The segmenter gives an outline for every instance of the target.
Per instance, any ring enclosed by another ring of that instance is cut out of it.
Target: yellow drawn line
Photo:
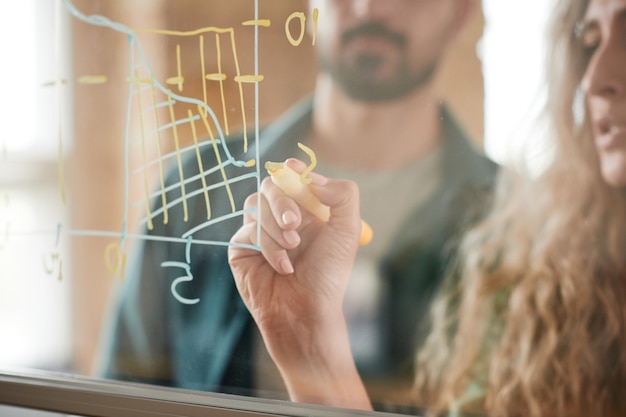
[[[225,134],[229,135],[228,117],[227,112],[225,100],[225,94],[224,89],[223,80],[219,80],[220,92],[222,108],[223,120]],[[223,74],[222,67],[221,51],[220,40],[219,34],[216,34],[216,49],[218,69],[218,74]]]
[[[205,77],[206,80],[215,81],[223,81],[227,79],[227,75],[222,73],[212,73],[210,74],[206,74]]]
[[[159,170],[161,190],[161,200],[163,211],[163,223],[164,225],[168,224],[169,215],[168,214],[167,201],[165,187],[164,171],[161,148],[161,141],[160,128],[157,107],[156,88],[153,82],[152,85],[152,105],[155,124],[155,128],[157,141],[157,158],[159,166]]]
[[[177,44],[176,51],[177,66],[178,82],[178,88],[179,92],[183,92],[183,86],[184,78],[182,75],[182,70],[181,51],[180,44]]]
[[[240,102],[242,119],[244,142],[244,153],[247,153],[248,149],[247,123],[246,113],[245,109],[242,82],[238,82],[239,90]],[[238,58],[235,39],[233,31],[230,35],[231,43],[231,49],[233,53],[234,60],[236,72],[236,78],[241,77],[241,73]]]
[[[258,19],[256,20],[250,20],[242,22],[243,27],[244,26],[251,26],[270,27],[272,22],[268,19]]]
[[[203,103],[208,106],[207,102],[208,98],[207,91],[207,78],[205,65],[204,42],[204,36],[200,34],[199,39],[199,45],[200,59],[202,79],[203,99]],[[203,107],[202,111],[205,116],[207,110]]]
[[[264,77],[263,75],[243,75],[241,76],[237,76],[233,79],[237,82],[244,83],[254,83],[263,81]]]
[[[138,85],[136,89],[136,94],[138,106],[141,141],[142,160],[144,167],[143,173],[144,181],[144,188],[145,204],[147,220],[148,229],[153,231],[154,227],[152,220],[152,217],[150,199],[149,195],[150,193],[147,170],[146,141],[144,125],[143,107],[141,97],[141,92]],[[136,70],[136,77],[139,78],[138,70]]]
[[[105,75],[85,75],[87,76],[82,76],[78,78],[78,83],[81,84],[93,85],[100,84],[104,84],[108,81],[108,77]]]
[[[234,28],[223,28],[210,26],[190,31],[179,31],[159,29],[141,29],[135,30],[135,33],[148,33],[165,35],[172,36],[194,36],[206,33],[225,33],[234,32]]]
[[[314,47],[316,43],[317,31],[318,24],[319,10],[318,8],[314,8],[313,11],[313,23],[312,44]]]
[[[166,83],[170,85],[178,85],[178,91],[181,92],[183,91],[184,76],[183,78],[182,74],[181,51],[180,44],[177,44],[176,49],[176,57],[177,75],[166,79]]]
[[[179,140],[173,103],[174,102],[171,95],[171,90],[168,90],[169,112],[172,125],[174,139],[178,165],[178,169],[180,184],[183,207],[184,212],[183,217],[184,222],[188,222],[188,211],[186,195],[184,180],[184,175],[182,165],[182,160]]]
[[[204,170],[201,156],[198,143],[198,138],[192,112],[188,108],[188,114],[192,132],[197,160],[198,167],[201,178],[206,208],[207,214],[207,220],[211,220],[211,210],[206,179],[204,174]]]
[[[205,116],[200,112],[201,118],[203,122],[211,140],[214,152],[217,160],[217,164],[220,170],[229,198],[231,205],[231,209],[233,213],[236,211],[233,195],[225,172],[217,144],[208,120],[206,116]],[[201,110],[199,105],[198,108]]]

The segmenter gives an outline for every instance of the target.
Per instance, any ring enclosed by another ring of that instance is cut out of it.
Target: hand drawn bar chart
[[[234,28],[208,27],[190,31],[178,31],[159,29],[132,29],[104,16],[83,14],[70,0],[63,0],[63,6],[75,19],[125,35],[128,41],[128,97],[125,112],[126,125],[124,141],[125,166],[124,219],[121,230],[64,230],[59,226],[60,233],[70,236],[107,236],[115,239],[106,248],[103,257],[107,270],[123,279],[127,257],[125,245],[127,239],[152,239],[171,242],[172,244],[227,245],[227,241],[194,239],[195,233],[225,219],[243,215],[242,208],[237,206],[231,190],[231,184],[244,181],[253,181],[259,187],[258,157],[237,161],[231,154],[226,140],[230,129],[224,91],[225,83],[234,83],[239,91],[239,107],[243,122],[244,152],[248,152],[249,142],[258,140],[258,128],[253,138],[248,136],[246,105],[243,92],[244,84],[255,84],[255,125],[258,126],[258,84],[263,78],[258,72],[258,48],[256,48],[254,74],[243,73],[240,68]],[[144,51],[140,36],[168,36],[168,42],[176,44],[174,59],[176,63],[176,74],[158,80]],[[206,222],[193,225],[183,236],[163,236],[141,233],[141,226],[153,231],[155,222],[188,222],[189,200],[198,196],[202,199]],[[191,95],[182,70],[186,61],[179,42],[183,38],[192,38],[196,40],[200,66],[197,70],[202,80],[201,91]],[[212,212],[211,189],[224,188],[229,198],[230,213],[217,216]],[[185,176],[182,162],[195,154],[198,166],[198,174],[191,177]],[[107,77],[102,75],[79,75],[78,83],[93,85],[107,84]],[[222,56],[227,54],[234,59],[235,74],[228,74],[222,71]],[[204,147],[210,147],[214,153],[215,165],[204,166],[201,154]],[[138,209],[143,212],[140,228],[129,226],[128,215]],[[221,108],[215,109],[207,105],[209,90],[220,95]],[[257,18],[241,24],[255,26],[255,44],[258,45],[258,28],[270,23]],[[209,53],[218,64],[217,72],[207,72],[205,58]],[[244,168],[244,172],[235,177],[228,177],[226,170],[229,165]],[[166,184],[166,175],[169,170],[176,173],[176,181]],[[206,177],[218,173],[221,181],[208,183]],[[142,183],[142,191],[131,190],[131,184]],[[193,139],[180,137],[184,126]],[[169,260],[164,258],[163,267],[178,266],[168,264]],[[129,161],[137,161],[136,154],[141,154],[138,166]],[[172,220],[172,211],[183,217]],[[184,116],[180,117],[180,106],[185,106]],[[176,198],[167,198],[171,191],[175,191]],[[258,16],[258,2],[255,2],[255,16]],[[222,50],[222,44],[228,45],[228,50]],[[152,206],[155,200],[161,203],[157,205]],[[59,188],[63,188],[61,176]]]
[[[71,0],[58,0],[57,13],[65,13],[71,20],[123,36],[127,41],[127,50],[117,52],[126,55],[126,101],[114,111],[122,113],[125,121],[122,152],[124,161],[123,220],[120,229],[105,229],[89,226],[76,228],[62,221],[50,225],[47,231],[17,230],[8,215],[1,222],[0,251],[13,236],[46,235],[51,243],[49,253],[42,254],[42,269],[46,274],[64,280],[64,254],[60,241],[71,238],[104,238],[109,240],[101,256],[102,262],[110,273],[123,279],[128,255],[127,241],[156,240],[187,246],[187,255],[191,245],[211,245],[226,246],[230,243],[224,238],[213,240],[206,232],[199,239],[197,233],[223,221],[243,216],[243,197],[233,195],[232,184],[251,183],[246,189],[256,190],[259,186],[261,164],[258,157],[259,125],[259,85],[265,78],[259,71],[259,31],[272,25],[270,19],[260,19],[258,0],[254,0],[253,18],[240,22],[240,27],[207,26],[185,31],[154,28],[134,28],[103,15],[83,13]],[[110,76],[94,67],[91,73],[76,73],[69,79],[61,78],[43,83],[40,88],[57,89],[59,96],[66,95],[72,86],[94,90],[94,97],[114,81]],[[59,153],[57,165],[58,203],[66,207],[70,190],[66,190],[68,171],[64,148],[68,148],[66,128],[60,122],[57,136]],[[168,46],[167,59],[175,70],[166,76],[156,74],[142,41],[161,37]],[[202,209],[203,222],[190,222],[186,232],[178,236],[150,233],[158,223],[188,222],[192,198],[195,211]],[[254,60],[252,67],[240,64],[236,32],[242,28],[254,28]],[[298,46],[303,40],[306,22],[305,13],[295,11],[284,23],[286,38],[291,45]],[[234,129],[243,136],[243,152],[238,152],[238,159],[231,152],[228,139]],[[213,191],[218,189],[222,198],[220,206],[229,205],[229,213],[214,211]],[[197,174],[189,176],[183,170],[184,161],[196,160]],[[0,196],[3,211],[9,213],[11,194],[4,190]],[[200,87],[191,88],[186,77],[191,72],[201,80]],[[246,102],[245,88],[254,88],[254,103]],[[228,100],[225,94],[227,88],[238,91],[237,98]],[[163,259],[162,267],[180,266],[176,260]],[[242,125],[233,125],[230,119],[235,109]],[[212,165],[208,165],[202,155],[211,154]],[[3,143],[3,160],[11,159]],[[73,112],[70,107],[59,112]]]

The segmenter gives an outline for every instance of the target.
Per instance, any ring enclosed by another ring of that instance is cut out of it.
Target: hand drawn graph
[[[256,87],[263,78],[258,72],[258,56],[255,56],[255,74],[241,74],[233,28],[209,27],[187,32],[153,29],[134,30],[122,24],[98,15],[87,16],[77,9],[70,0],[63,0],[63,4],[73,17],[91,25],[103,27],[127,36],[129,60],[128,79],[128,98],[126,110],[125,161],[124,221],[121,231],[72,230],[64,232],[71,235],[86,235],[109,236],[119,238],[119,242],[113,242],[106,247],[104,261],[109,271],[123,276],[126,263],[125,241],[129,238],[142,239],[157,239],[190,246],[195,230],[190,230],[183,236],[150,236],[130,232],[127,217],[132,207],[143,206],[145,210],[143,223],[149,231],[153,229],[156,215],[166,224],[170,221],[169,211],[176,206],[182,206],[184,223],[188,220],[188,199],[193,196],[187,193],[187,188],[191,182],[201,181],[202,185],[196,193],[202,193],[204,197],[207,223],[195,226],[197,231],[223,219],[213,217],[209,195],[209,187],[224,187],[228,192],[232,213],[227,217],[243,215],[242,207],[236,207],[230,188],[230,183],[243,181],[259,181],[258,157],[244,161],[236,160],[230,153],[226,140],[229,125],[223,91],[225,82],[237,83],[240,93],[240,107],[244,124],[244,152],[248,152],[248,140],[258,141],[258,129],[254,138],[247,137],[246,110],[242,88],[244,83],[254,83]],[[139,33],[149,33],[173,38],[192,37],[197,39],[201,65],[200,69],[203,87],[201,97],[185,95],[185,80],[181,72],[182,61],[180,44],[176,48],[177,74],[162,81],[156,77],[146,56],[139,38]],[[225,37],[230,45],[230,53],[235,59],[236,74],[226,74],[221,71],[221,47],[220,37]],[[185,179],[182,166],[184,156],[196,153],[200,172],[197,176]],[[221,95],[222,108],[217,112],[207,104],[207,83],[218,84]],[[143,176],[143,201],[130,201],[129,185],[131,176]],[[165,166],[168,161],[178,166],[178,183],[167,186],[165,182]],[[203,166],[200,156],[201,148],[207,146],[214,148],[216,166]],[[207,50],[217,55],[218,69],[217,73],[207,73],[204,64]],[[185,124],[190,125],[194,144],[185,147],[181,146],[180,127]],[[228,165],[249,168],[247,173],[235,178],[229,178],[224,168]],[[81,76],[79,82],[86,84],[101,84],[107,82],[106,76],[98,75]],[[174,140],[174,152],[163,154],[165,133]],[[141,166],[131,167],[128,153],[139,151],[141,155]],[[206,184],[205,176],[216,172],[221,172],[221,183]],[[256,26],[255,41],[258,45],[258,27],[269,23],[258,19],[242,24]],[[170,201],[166,196],[173,187],[179,188],[180,197]],[[185,118],[176,117],[176,107],[185,104],[187,108]],[[154,182],[148,173],[156,171],[158,178],[157,191],[152,190]],[[229,242],[209,241],[194,241],[193,244],[208,244],[223,245]],[[154,199],[161,199],[160,209],[151,209]],[[178,266],[179,262],[164,262],[163,267]],[[138,137],[133,137],[131,123],[137,127]],[[204,44],[213,39],[215,43],[211,50]],[[255,108],[258,127],[258,88]],[[255,3],[255,15],[258,16],[258,3]]]
[[[131,28],[106,16],[85,14],[75,6],[72,0],[60,0],[62,12],[85,24],[124,35],[127,40],[126,106],[117,110],[124,113],[126,127],[124,131],[124,177],[123,220],[120,230],[106,230],[91,228],[72,229],[61,222],[54,227],[54,247],[42,260],[45,273],[63,280],[64,256],[58,242],[65,237],[102,237],[112,239],[101,256],[106,269],[123,280],[128,256],[127,240],[159,240],[186,247],[186,261],[163,259],[161,266],[165,268],[182,268],[187,274],[182,280],[189,280],[190,249],[192,245],[229,245],[228,241],[197,238],[196,233],[224,220],[242,216],[244,212],[241,204],[234,201],[231,184],[249,182],[258,190],[260,179],[259,142],[259,101],[258,87],[264,76],[259,74],[258,45],[259,29],[271,25],[270,19],[259,19],[258,0],[254,0],[254,18],[240,24],[254,28],[254,66],[249,72],[242,69],[239,62],[235,28],[211,26],[188,31]],[[139,225],[149,231],[155,230],[155,222],[188,221],[190,198],[203,201],[204,222],[191,225],[181,236],[162,236],[144,233],[128,220],[131,213],[141,213]],[[176,64],[176,72],[165,77],[157,76],[141,42],[144,36],[165,37],[175,46],[175,56],[170,57]],[[248,148],[254,147],[257,153],[242,160],[235,158],[231,153],[227,139],[230,133],[229,111],[236,106],[241,116],[244,154],[248,155]],[[196,42],[200,65],[196,70],[201,80],[201,89],[188,89],[183,70],[185,63],[181,39]],[[306,18],[303,12],[294,12],[285,23],[285,32],[288,40],[294,47],[302,43]],[[63,160],[64,130],[59,128],[58,190],[60,200],[65,204],[66,197],[65,182],[66,168]],[[111,82],[108,76],[96,73],[75,75],[75,82],[86,88],[97,88]],[[211,190],[222,189],[228,197],[229,213],[214,213]],[[187,176],[183,171],[183,160],[197,160],[199,175]],[[224,91],[228,84],[239,91],[238,103],[226,102]],[[253,106],[245,102],[243,90],[247,84],[255,88]],[[60,79],[48,82],[42,87],[64,89],[69,84],[68,80]],[[207,167],[199,154],[208,149],[213,152],[215,163]],[[225,54],[234,61],[234,73],[228,73],[221,65]],[[173,295],[181,302],[191,304],[199,300],[180,297],[174,290],[177,283],[172,284]],[[209,54],[217,64],[217,71],[210,71],[205,63]],[[291,22],[300,23],[301,32],[294,35],[288,27]],[[6,230],[4,241],[9,235],[10,221],[5,220],[0,226]],[[228,175],[227,167],[237,167],[237,176]],[[131,184],[141,184],[141,192],[131,188]],[[174,182],[167,183],[168,174],[177,178]],[[207,103],[217,101],[222,104],[214,108]],[[2,201],[4,206],[10,205],[7,194]],[[248,120],[254,120],[254,126],[248,126]],[[253,108],[254,118],[247,114]],[[173,219],[174,213],[183,217]],[[172,190],[177,197],[171,199]],[[5,243],[0,240],[0,250]]]

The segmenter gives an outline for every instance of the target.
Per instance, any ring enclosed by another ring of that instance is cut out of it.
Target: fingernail
[[[291,231],[287,231],[283,232],[283,236],[286,242],[290,245],[296,246],[300,243],[300,239],[299,235],[296,231],[292,230]]]
[[[288,225],[297,221],[297,216],[294,212],[289,210],[282,214],[282,220],[284,224],[284,225]]]
[[[294,270],[289,258],[285,257],[281,259],[279,263],[280,267],[284,274],[290,274],[294,272]]]

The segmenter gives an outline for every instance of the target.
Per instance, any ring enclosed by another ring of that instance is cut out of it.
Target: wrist
[[[347,329],[342,312],[338,317],[318,326],[315,330],[310,332],[308,340],[300,338],[291,342],[289,349],[282,349],[283,356],[274,358],[293,401],[325,405],[344,408],[363,409],[371,409],[371,404],[359,375],[351,352]]]

